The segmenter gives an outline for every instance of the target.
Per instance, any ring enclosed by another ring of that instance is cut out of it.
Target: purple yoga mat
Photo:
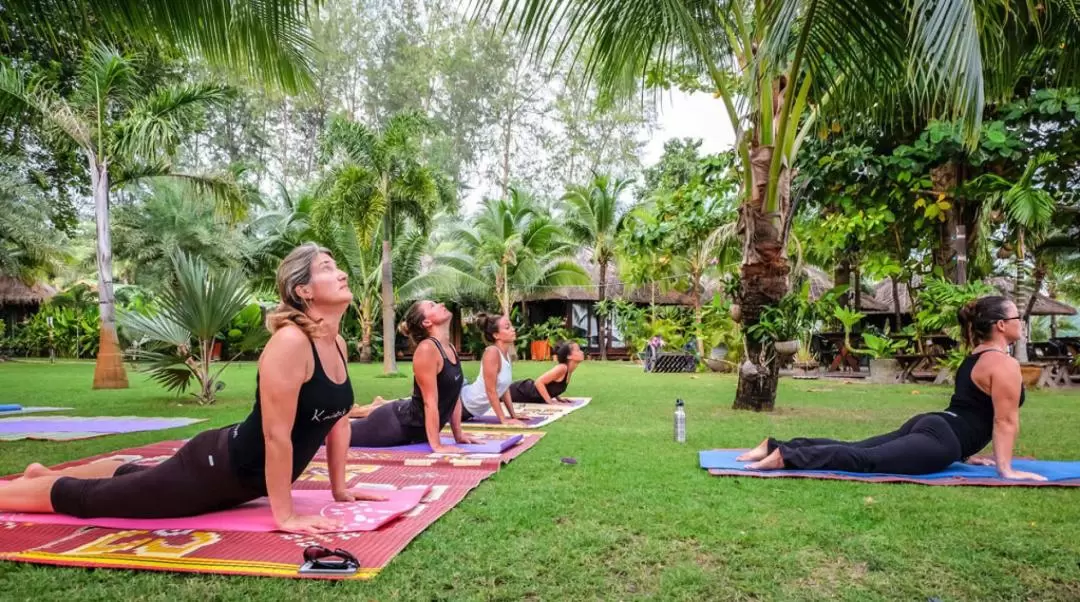
[[[112,434],[165,429],[186,426],[204,421],[203,419],[181,418],[115,417],[35,417],[0,419],[0,434],[79,432],[105,433]]]
[[[523,438],[523,435],[515,435],[508,438],[487,441],[481,444],[455,444],[453,437],[441,437],[441,442],[445,445],[452,445],[460,448],[469,453],[484,453],[499,454],[520,443]],[[364,447],[355,447],[351,449],[377,451],[429,452],[433,451],[427,442],[408,445],[378,448]]]

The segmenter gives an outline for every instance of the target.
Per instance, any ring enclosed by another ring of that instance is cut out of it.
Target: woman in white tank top
[[[473,320],[489,345],[484,351],[480,372],[476,380],[463,388],[461,392],[463,420],[467,420],[474,416],[493,414],[498,418],[501,424],[521,424],[519,417],[515,412],[508,392],[512,379],[512,371],[509,353],[516,339],[516,333],[509,319],[504,316],[492,316],[482,313]]]

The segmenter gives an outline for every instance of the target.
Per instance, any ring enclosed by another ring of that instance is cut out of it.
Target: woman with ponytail
[[[441,430],[449,421],[455,441],[462,444],[477,442],[464,434],[461,428],[462,414],[460,395],[464,380],[458,354],[450,342],[449,332],[452,314],[443,304],[426,300],[413,303],[398,328],[401,333],[410,337],[417,345],[413,358],[414,384],[412,396],[377,406],[364,418],[352,421],[350,442],[352,447],[387,447],[427,442],[435,453],[462,453],[462,448],[441,444]]]
[[[896,431],[858,442],[844,442],[826,439],[799,438],[784,442],[769,438],[738,459],[753,462],[745,467],[752,470],[802,469],[903,474],[926,474],[940,471],[956,461],[995,466],[1000,476],[1007,479],[1046,480],[1042,475],[1012,469],[1013,449],[1019,430],[1019,409],[1025,398],[1019,364],[1008,352],[1008,347],[1022,337],[1024,324],[1015,304],[1004,297],[989,296],[972,301],[959,311],[958,320],[971,351],[957,371],[954,393],[947,410],[915,416]],[[972,457],[992,441],[994,459]]]
[[[161,518],[190,516],[230,508],[266,495],[279,530],[300,533],[332,532],[340,526],[333,519],[296,514],[290,488],[325,441],[333,496],[338,502],[373,498],[345,489],[345,466],[349,435],[347,415],[353,400],[339,324],[352,299],[345,277],[327,250],[311,243],[295,248],[280,264],[276,277],[281,303],[266,319],[272,335],[260,357],[254,408],[242,423],[200,433],[184,445],[174,456],[155,466],[105,461],[55,471],[32,463],[21,478],[0,488],[0,510],[23,512],[56,512],[80,517]]]

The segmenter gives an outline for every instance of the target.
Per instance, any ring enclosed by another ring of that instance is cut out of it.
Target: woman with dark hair
[[[339,324],[352,299],[346,274],[338,268],[327,250],[309,242],[293,250],[281,263],[276,274],[281,304],[266,317],[272,336],[260,357],[254,408],[242,423],[197,434],[171,457],[154,467],[119,461],[103,461],[54,471],[36,463],[27,467],[23,477],[0,487],[0,510],[22,512],[55,512],[79,517],[150,518],[184,517],[231,508],[266,495],[279,530],[303,533],[333,532],[339,525],[328,517],[296,515],[290,489],[325,441],[327,448],[330,481],[335,501],[377,499],[346,489],[345,468],[349,437],[347,414],[353,400]]]
[[[560,397],[567,389],[571,375],[585,358],[584,354],[577,342],[563,341],[556,345],[554,352],[558,363],[534,381],[530,379],[515,382],[510,385],[509,390],[510,398],[513,403],[545,403],[555,405],[562,403],[568,403]]]
[[[463,388],[461,394],[463,421],[489,413],[496,416],[501,424],[522,425],[523,423],[515,412],[509,393],[512,379],[512,368],[509,356],[516,339],[516,332],[508,317],[479,313],[473,321],[481,332],[488,345],[483,353],[480,372],[476,380]],[[506,411],[504,416],[503,405]]]
[[[1024,324],[1015,304],[1004,297],[990,296],[972,301],[959,311],[959,323],[972,352],[957,369],[955,389],[949,406],[945,411],[916,415],[896,431],[857,442],[802,438],[783,442],[768,438],[748,453],[739,456],[739,461],[753,461],[745,467],[752,470],[800,469],[845,471],[861,473],[926,474],[941,471],[954,462],[962,460],[972,464],[996,466],[1001,477],[1008,479],[1047,480],[1042,475],[1012,469],[1013,448],[1019,429],[1019,408],[1024,404],[1025,394],[1018,362],[1008,354],[1008,347],[1022,337]],[[994,460],[972,456],[992,441]]]
[[[365,418],[352,421],[350,443],[351,447],[388,447],[427,442],[436,453],[463,453],[461,447],[442,445],[440,432],[449,421],[456,443],[477,443],[461,431],[462,411],[459,397],[464,381],[458,354],[450,342],[449,332],[452,314],[443,304],[425,300],[414,303],[407,312],[399,327],[401,333],[410,337],[417,345],[413,358],[414,384],[412,397],[377,405]]]

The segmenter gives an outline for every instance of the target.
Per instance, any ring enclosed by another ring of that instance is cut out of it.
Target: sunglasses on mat
[[[342,572],[349,573],[354,572],[359,568],[360,564],[357,558],[349,552],[340,548],[332,550],[320,545],[312,545],[304,549],[303,555],[305,563],[302,568],[302,572]]]

